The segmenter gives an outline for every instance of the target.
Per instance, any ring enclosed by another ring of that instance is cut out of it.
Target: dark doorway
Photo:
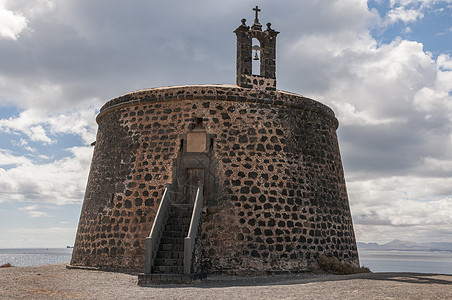
[[[204,186],[204,168],[187,168],[186,171],[185,192],[184,203],[189,204],[193,203],[195,199],[197,191],[198,186],[198,182],[201,181]]]

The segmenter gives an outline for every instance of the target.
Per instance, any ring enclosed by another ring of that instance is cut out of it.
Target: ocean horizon
[[[452,252],[448,251],[417,251],[395,250],[361,250],[358,251],[360,259],[360,264],[369,268],[373,272],[397,272],[420,273],[445,274],[452,275]]]
[[[369,268],[373,272],[398,272],[421,273],[448,274],[452,276],[452,252],[430,251],[411,251],[367,250],[359,249],[360,264]],[[43,265],[59,263],[70,263],[73,248],[23,248],[0,249],[0,265],[8,263],[18,267]]]
[[[20,267],[27,266],[45,265],[49,264],[62,263],[69,263],[71,259],[72,253],[73,248],[4,248],[0,250],[0,266],[6,263],[10,263],[14,266]]]

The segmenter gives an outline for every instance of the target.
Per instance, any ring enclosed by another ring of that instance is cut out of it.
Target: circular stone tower
[[[109,270],[143,272],[146,268],[145,263],[146,238],[150,235],[167,184],[172,183],[171,205],[191,205],[196,194],[196,182],[202,182],[204,197],[199,231],[193,258],[192,273],[229,273],[242,274],[260,272],[307,271],[320,255],[333,256],[342,261],[358,265],[358,256],[336,133],[338,122],[332,110],[319,102],[296,94],[276,90],[275,65],[277,32],[268,23],[265,32],[259,23],[256,6],[256,17],[251,29],[244,21],[235,31],[237,38],[237,85],[196,85],[155,88],[133,92],[109,101],[102,107],[97,119],[99,125],[92,163],[71,262],[72,266],[88,266]],[[260,63],[260,75],[252,75],[253,50]],[[178,254],[162,254],[168,262]],[[256,38],[261,45],[251,46],[252,38]]]

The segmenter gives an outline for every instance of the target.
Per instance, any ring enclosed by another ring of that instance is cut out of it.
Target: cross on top
[[[258,8],[258,7],[257,5],[254,9],[253,7],[253,11],[255,11],[255,18],[254,23],[259,24],[258,15],[258,13],[262,10]]]

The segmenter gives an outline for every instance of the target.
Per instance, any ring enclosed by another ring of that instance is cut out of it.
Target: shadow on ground
[[[343,281],[355,280],[388,281],[412,284],[424,284],[429,285],[433,284],[446,285],[452,285],[452,275],[431,274],[423,273],[374,273],[347,275],[313,274],[300,273],[302,274],[275,275],[246,277],[228,276],[211,276],[201,281],[196,281],[191,284],[181,284],[177,285],[173,284],[164,285],[164,284],[152,286],[150,288],[156,287],[161,288],[169,287],[174,288],[185,288],[189,286],[193,286],[199,288],[213,288],[249,286],[255,287],[258,286],[293,285],[306,284],[320,282]]]

